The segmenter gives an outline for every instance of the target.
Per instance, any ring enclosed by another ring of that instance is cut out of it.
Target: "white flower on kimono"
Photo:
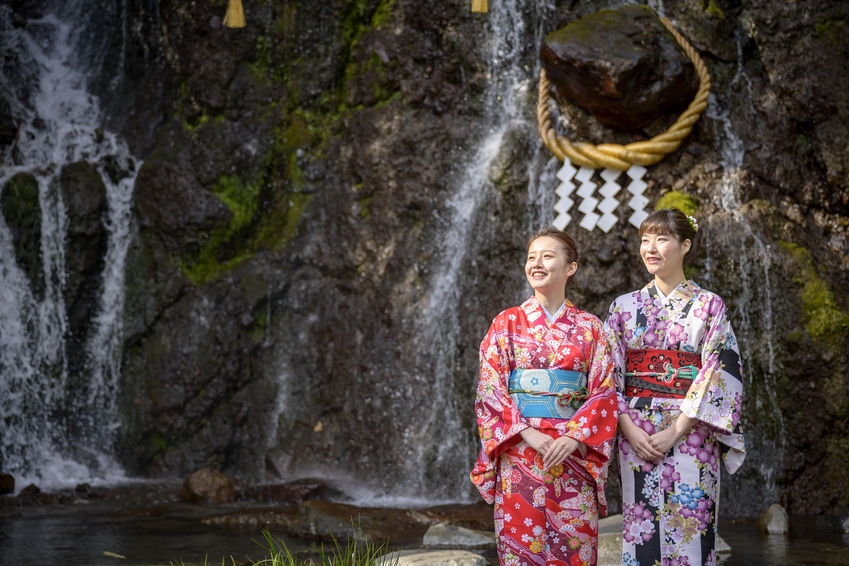
[[[532,519],[528,518],[525,518],[524,523],[526,526],[530,527],[534,524],[533,523]],[[519,507],[517,504],[517,508]]]
[[[543,534],[543,529],[541,526],[537,525],[532,530],[533,534],[538,537],[539,536]]]
[[[512,516],[510,513],[506,513],[504,516],[503,520],[506,522],[510,522],[512,520]]]

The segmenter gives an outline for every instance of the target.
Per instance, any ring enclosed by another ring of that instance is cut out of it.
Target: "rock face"
[[[236,490],[231,480],[219,471],[211,469],[202,469],[189,476],[184,483],[179,494],[182,500],[194,503],[223,503],[235,501],[236,496]]]
[[[770,535],[776,534],[780,535],[789,533],[789,519],[786,511],[781,505],[773,504],[760,517],[758,521],[759,530]]]
[[[680,112],[688,106],[698,89],[699,81],[693,66],[670,32],[664,27],[653,10],[646,6],[627,6],[616,10],[604,10],[580,19],[546,36],[540,55],[548,76],[560,96],[580,106],[605,125],[614,128],[636,131],[667,113]]]

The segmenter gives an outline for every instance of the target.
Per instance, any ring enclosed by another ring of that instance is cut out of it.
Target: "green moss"
[[[659,198],[655,206],[655,210],[666,208],[674,208],[679,210],[688,215],[695,216],[698,210],[698,201],[692,196],[678,191],[672,190]]]
[[[723,11],[718,4],[716,0],[708,0],[706,11],[709,15],[717,17],[725,21],[726,17]]]
[[[150,438],[151,446],[155,453],[164,452],[168,447],[168,443],[164,437],[158,433],[154,432]]]
[[[361,218],[365,219],[369,218],[371,214],[370,207],[371,197],[365,197],[357,200],[360,208],[360,214]]]
[[[800,275],[792,279],[803,287],[800,296],[802,304],[806,331],[815,342],[827,347],[834,346],[844,338],[849,330],[849,314],[840,310],[833,293],[825,282],[819,275],[808,250],[800,245],[781,241],[779,245],[792,254],[801,270]]]
[[[828,40],[833,45],[838,45],[842,38],[845,42],[845,34],[844,29],[846,21],[844,20],[826,20],[815,23],[815,32],[818,37]]]
[[[228,208],[232,215],[229,223],[215,228],[209,233],[195,257],[183,261],[181,265],[184,274],[196,285],[200,285],[216,277],[251,256],[253,251],[251,247],[239,246],[237,253],[226,259],[221,259],[225,249],[230,247],[232,238],[251,223],[257,211],[261,187],[259,182],[246,186],[237,175],[226,175],[219,178],[213,186],[213,192]]]

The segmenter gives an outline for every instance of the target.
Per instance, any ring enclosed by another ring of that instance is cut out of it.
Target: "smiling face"
[[[567,281],[577,270],[577,263],[568,261],[566,254],[561,245],[555,238],[543,236],[534,240],[529,247],[525,270],[528,281],[535,292],[542,293],[546,295],[562,292],[565,297],[565,289]]]
[[[641,238],[640,255],[649,273],[662,279],[672,278],[679,272],[683,273],[683,262],[685,254],[689,251],[692,242],[688,239],[680,243],[675,236],[665,233],[644,233]]]

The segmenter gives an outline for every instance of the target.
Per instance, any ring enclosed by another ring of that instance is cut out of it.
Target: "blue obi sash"
[[[589,395],[587,388],[587,377],[585,373],[575,371],[542,369],[515,369],[510,374],[508,384],[508,393],[521,414],[526,417],[570,419]]]

